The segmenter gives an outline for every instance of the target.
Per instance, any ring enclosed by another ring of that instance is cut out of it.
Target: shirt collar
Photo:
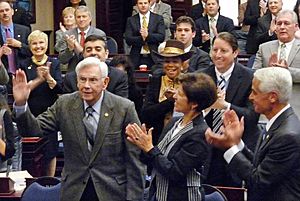
[[[219,15],[219,13],[218,13],[213,17],[212,17],[208,15],[208,20],[210,21],[211,18],[214,18],[215,20],[215,22],[217,22]]]
[[[101,92],[101,96],[100,98],[92,107],[96,113],[100,116],[101,107],[103,100],[104,95],[104,91]],[[85,100],[84,102],[84,110],[85,112],[88,106],[89,108],[89,106],[86,102]]]
[[[84,31],[84,32],[86,36],[90,28],[90,26],[85,30]],[[78,27],[77,30],[77,31],[80,36],[81,31]]]
[[[218,71],[217,67],[215,67],[215,69],[216,75],[218,80],[221,80],[220,76],[223,76],[226,82],[228,82],[228,80],[229,80],[234,68],[235,63],[233,61],[233,63],[229,69],[224,73],[223,74]]]
[[[286,47],[291,46],[292,46],[295,40],[295,38],[291,41],[283,44],[287,45],[286,46]],[[279,42],[279,47],[284,43],[278,40]]]
[[[148,11],[145,15],[142,15],[140,12],[139,15],[140,19],[143,19],[143,16],[147,16],[146,17],[147,19],[145,20],[149,20],[150,15],[150,11]]]
[[[274,116],[267,122],[266,127],[266,131],[268,131],[277,118],[285,111],[292,106],[289,105],[291,104],[288,104],[283,108]]]
[[[7,27],[10,31],[11,33],[13,30],[13,23],[9,24],[11,25],[5,26],[4,27],[1,23],[1,29],[5,31],[5,30]]]
[[[185,53],[190,51],[192,47],[193,44],[191,44],[191,45],[184,49],[184,51]]]

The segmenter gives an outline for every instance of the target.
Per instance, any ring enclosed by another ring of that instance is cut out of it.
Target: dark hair
[[[300,5],[300,0],[297,0],[296,4],[293,11],[297,14],[298,20],[298,24],[300,24],[300,20],[299,17],[300,19],[299,13],[299,9],[298,9]]]
[[[66,7],[72,7],[73,5],[70,0],[68,0],[66,4]],[[81,0],[79,3],[79,6],[83,6],[81,5],[86,6],[86,4],[85,0]]]
[[[107,44],[106,39],[98,35],[90,35],[85,39],[85,43],[89,42],[102,41],[103,41],[104,45],[104,49],[107,50],[108,48],[107,49]]]
[[[182,23],[186,23],[191,25],[191,28],[194,33],[195,29],[195,23],[193,19],[191,17],[187,16],[180,16],[176,21],[176,29],[178,25]]]
[[[198,107],[195,109],[199,112],[211,106],[217,99],[217,88],[215,83],[212,78],[208,75],[203,73],[187,73],[185,74],[181,74],[178,79],[182,86],[184,92],[187,97],[189,102],[192,102],[198,104]]]
[[[137,4],[139,0],[135,0],[136,5]],[[148,0],[149,4],[151,0]]]
[[[116,57],[115,55],[109,64],[111,66],[116,67],[121,64],[122,65],[123,65],[126,72],[127,72],[128,80],[128,84],[135,84],[134,73],[133,69],[133,65],[129,57],[127,56],[121,55],[117,55]]]
[[[213,45],[216,38],[226,41],[232,48],[234,52],[235,51],[238,50],[238,43],[236,37],[232,34],[228,32],[222,32],[218,34],[213,40]]]

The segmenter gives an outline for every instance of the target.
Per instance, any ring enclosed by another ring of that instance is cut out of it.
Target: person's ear
[[[107,87],[109,83],[110,79],[109,77],[105,77],[104,79],[103,77],[103,89],[104,91]]]

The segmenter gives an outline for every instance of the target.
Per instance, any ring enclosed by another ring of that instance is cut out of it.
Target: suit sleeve
[[[155,44],[163,42],[165,38],[165,26],[163,17],[159,15],[155,15],[153,16],[154,20],[153,19],[155,27],[153,31],[148,28],[149,33],[146,39],[146,43],[149,44]]]
[[[252,69],[256,70],[264,67],[268,67],[267,66],[263,66],[263,58],[262,49],[262,45],[260,45],[255,57],[254,63]]]
[[[257,2],[255,1],[248,1],[248,2],[245,13],[244,17],[244,21],[243,21],[245,25],[249,25],[253,26],[257,25],[258,18],[260,17],[259,14],[259,10],[258,6],[256,10],[255,6],[257,5],[253,4]]]
[[[278,137],[271,142],[270,142],[268,150],[266,154],[257,167],[255,167],[249,159],[245,157],[245,155],[240,152],[234,156],[228,166],[230,170],[237,173],[241,178],[245,180],[249,188],[251,188],[251,192],[254,192],[262,197],[264,193],[269,194],[268,189],[271,189],[271,186],[275,185],[286,179],[287,175],[291,174],[295,167],[294,167],[298,160],[299,160],[300,150],[298,134],[286,133],[286,135],[277,135]]]
[[[25,57],[30,57],[32,54],[29,48],[27,39],[29,35],[31,32],[29,28],[24,26],[21,27],[24,27],[24,30],[21,30],[25,32],[24,33],[25,36],[23,41],[19,41],[22,43],[21,48],[20,47],[18,53],[20,57],[27,58]]]
[[[166,4],[165,8],[161,14],[161,15],[163,18],[164,23],[165,27],[165,29],[169,29],[172,21],[171,8],[171,6],[167,5]]]
[[[125,39],[128,45],[130,45],[143,46],[145,43],[142,38],[142,37],[137,29],[138,28],[133,25],[133,17],[129,17],[127,20],[125,34],[124,32]]]
[[[203,46],[202,45],[202,31],[203,29],[207,34],[208,32],[209,31],[205,30],[204,29],[201,25],[202,19],[201,17],[199,20],[198,18],[195,22],[196,30],[196,35],[193,40],[193,45],[197,47]]]
[[[52,71],[51,74],[53,78],[57,83],[53,89],[53,91],[57,94],[61,94],[63,91],[63,82],[61,74],[60,66],[60,62],[56,59],[52,59],[51,70]]]
[[[134,145],[127,140],[125,139],[126,147],[127,152],[126,155],[126,162],[125,160],[126,166],[127,183],[126,188],[126,200],[135,201],[142,200],[144,187],[145,185],[145,178],[146,170],[145,165],[141,162],[139,158],[140,158],[141,151]],[[130,123],[136,123],[140,124],[137,114],[135,110],[134,104],[131,102],[128,108],[125,119],[124,126],[126,126]],[[124,133],[124,138],[125,138],[125,134]]]
[[[55,47],[55,49],[58,53],[67,48],[67,46],[65,45],[67,45],[64,41],[64,33],[61,31],[56,31],[56,41],[54,49]]]
[[[5,85],[7,82],[8,84],[9,78],[7,71],[5,67],[1,61],[0,59],[0,83],[1,85]]]
[[[257,31],[256,34],[255,38],[257,39],[258,44],[260,44],[273,40],[277,39],[276,38],[276,34],[274,32],[272,36],[269,35],[269,27],[265,27],[265,26],[262,20],[260,20],[264,18],[260,18],[258,21]]]
[[[71,93],[77,90],[78,89],[74,89],[72,83],[72,79],[73,81],[71,74],[69,73],[67,73],[64,78],[63,85],[63,93]]]

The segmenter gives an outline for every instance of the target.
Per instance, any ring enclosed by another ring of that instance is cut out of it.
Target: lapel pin
[[[18,35],[16,36],[19,38],[22,36]]]
[[[28,65],[28,69],[31,69],[32,68],[31,64],[29,67]]]
[[[104,116],[107,117],[110,115],[107,113],[105,113]]]
[[[267,135],[266,138],[267,140],[269,137],[269,135]]]

